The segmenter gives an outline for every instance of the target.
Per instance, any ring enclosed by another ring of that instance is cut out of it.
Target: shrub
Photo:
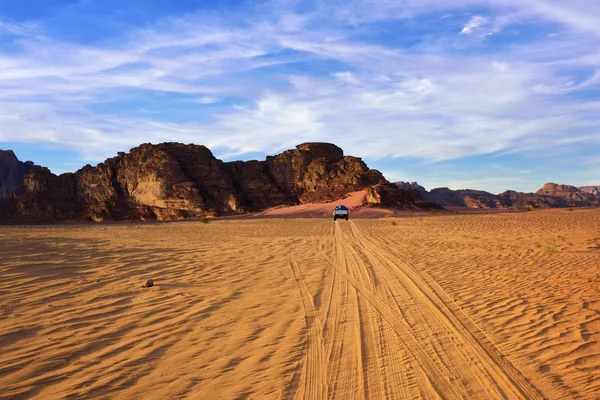
[[[552,247],[545,247],[544,250],[546,253],[551,254],[555,253],[557,251],[556,248]]]
[[[530,212],[535,211],[535,208],[532,206],[527,206],[525,210],[527,211],[525,212]]]
[[[412,218],[413,216],[413,212],[409,212],[408,215],[409,218]]]
[[[395,221],[391,221],[391,224],[394,226],[398,225],[397,224],[397,222]]]
[[[431,216],[435,216],[436,214],[436,210],[432,210],[434,209],[430,210],[428,214]]]
[[[210,219],[206,217],[202,217],[201,219],[200,217],[200,222],[204,224],[206,224],[210,222]]]
[[[571,207],[564,210],[567,212],[571,212],[574,211],[574,208]]]

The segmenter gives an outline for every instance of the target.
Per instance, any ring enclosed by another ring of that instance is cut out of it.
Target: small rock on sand
[[[143,287],[147,287],[146,288],[154,286],[154,282],[153,279],[148,279],[145,283]]]

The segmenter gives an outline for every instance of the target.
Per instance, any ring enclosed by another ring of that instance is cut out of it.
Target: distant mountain
[[[425,188],[417,183],[418,182],[411,182],[397,181],[399,182],[395,182],[395,183],[398,188],[405,189],[417,190],[422,192],[425,191]]]
[[[5,219],[57,220],[62,219],[175,219],[208,215],[229,215],[260,211],[273,206],[332,201],[343,198],[349,192],[365,190],[368,203],[377,206],[414,209],[440,207],[423,202],[420,192],[415,190],[403,190],[388,182],[379,171],[368,168],[360,158],[344,155],[342,149],[330,143],[305,143],[263,161],[248,161],[224,162],[215,158],[209,149],[203,146],[174,143],[163,143],[158,145],[144,144],[95,166],[86,166],[76,172],[56,176],[47,169],[34,170],[26,174],[21,185],[16,188],[12,200],[0,205],[1,216]]]
[[[546,183],[543,187],[536,192],[536,195],[549,196],[556,198],[562,199],[564,205],[569,207],[580,206],[598,205],[600,202],[600,198],[594,194],[583,191],[573,186],[565,185],[561,185],[553,183]]]
[[[600,185],[596,186],[582,186],[577,189],[579,189],[587,193],[590,193],[600,196]]]
[[[420,190],[424,201],[437,203],[445,206],[453,206],[475,208],[492,208],[523,209],[528,207],[543,208],[590,206],[600,206],[600,196],[591,193],[587,193],[573,186],[547,183],[535,193],[525,193],[509,190],[497,195],[488,192],[468,189],[460,190],[452,190],[448,188],[437,188],[430,191]],[[413,181],[410,186],[423,188]],[[407,185],[403,183],[397,183],[401,188]]]
[[[41,168],[30,161],[22,162],[18,160],[18,159],[12,150],[0,150],[0,199],[5,198],[9,198],[16,186],[22,182],[24,177],[27,172]]]
[[[443,206],[458,206],[476,208],[505,208],[522,209],[529,206],[540,208],[588,206],[600,206],[600,197],[571,186],[548,183],[534,194],[509,191],[496,195],[483,191],[439,188],[427,191],[415,182],[403,182],[389,183],[379,171],[369,168],[359,157],[345,156],[341,148],[327,143],[304,143],[293,149],[263,160],[224,162],[214,157],[211,151],[205,146],[163,143],[157,145],[143,144],[93,167],[88,165],[73,173],[57,175],[30,162],[21,163],[11,151],[0,151],[0,219],[4,221],[47,221],[51,220],[158,219],[164,220],[204,216],[232,215],[261,211],[271,207],[330,201],[343,199],[347,193],[364,190],[367,205],[401,209],[434,209]]]

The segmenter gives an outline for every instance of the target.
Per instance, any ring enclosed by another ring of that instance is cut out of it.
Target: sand
[[[284,206],[271,208],[259,213],[254,213],[244,217],[249,218],[328,218],[332,217],[334,207],[338,205],[345,205],[350,211],[354,218],[375,218],[387,216],[391,216],[400,213],[389,209],[366,207],[366,191],[350,192],[342,199],[326,203],[309,203],[292,206]]]
[[[239,399],[289,399],[540,398],[598,398],[600,387],[600,209],[483,215],[428,216],[415,218],[354,219],[334,223],[329,219],[272,219],[220,220],[205,224],[190,222],[0,228],[0,398]],[[155,287],[141,287],[151,277]]]

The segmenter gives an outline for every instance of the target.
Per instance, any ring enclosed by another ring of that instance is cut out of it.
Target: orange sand
[[[600,382],[600,209],[569,212],[545,212],[337,221],[326,219],[261,219],[143,224],[0,228],[0,398],[239,399],[243,398],[354,399],[470,398],[598,398]],[[141,288],[148,277],[156,280],[154,288]]]
[[[352,218],[365,218],[380,217],[393,214],[393,211],[377,208],[366,207],[366,194],[364,190],[350,193],[343,199],[327,203],[309,203],[295,206],[281,207],[275,207],[262,212],[251,215],[251,218],[265,218],[274,217],[297,218],[331,218],[335,206],[343,204],[348,207]]]

